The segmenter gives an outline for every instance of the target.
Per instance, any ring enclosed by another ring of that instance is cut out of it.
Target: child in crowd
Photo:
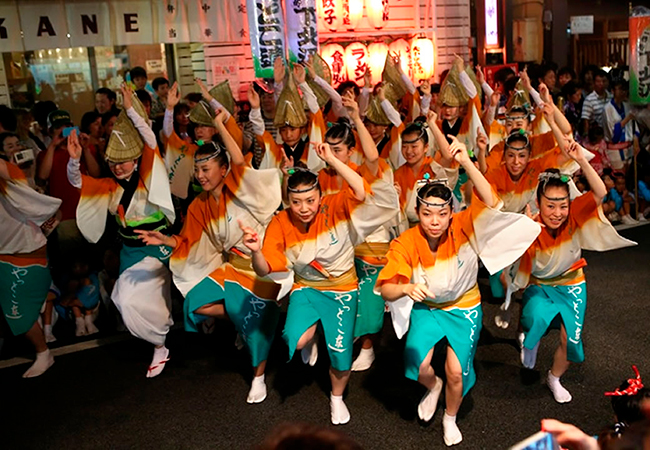
[[[85,261],[78,260],[73,265],[66,295],[55,306],[60,316],[66,319],[74,315],[76,328],[75,335],[82,336],[94,334],[99,331],[94,324],[100,299],[100,291],[99,280],[97,274],[91,271],[89,264]]]
[[[604,131],[602,127],[598,125],[595,125],[589,128],[588,137],[582,144],[584,148],[585,148],[594,154],[594,158],[589,162],[592,166],[602,178],[604,168],[605,169],[611,167],[611,163],[607,154],[607,144],[604,138]]]
[[[607,217],[611,222],[621,222],[625,224],[631,225],[639,223],[630,216],[631,204],[634,204],[634,199],[625,186],[625,179],[623,174],[606,171],[602,177],[608,192],[603,201],[603,211]]]

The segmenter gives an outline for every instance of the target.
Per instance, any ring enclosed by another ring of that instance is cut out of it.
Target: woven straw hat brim
[[[319,85],[315,81],[311,80],[307,80],[307,82],[310,87],[317,98],[318,104],[321,108],[329,102],[330,98],[327,92]]]
[[[307,117],[304,110],[303,100],[300,96],[292,74],[290,72],[286,80],[285,85],[280,95],[276,104],[276,112],[274,120],[274,125],[280,127],[288,125],[297,128],[304,127],[307,123]]]
[[[530,110],[531,106],[529,93],[525,89],[521,80],[519,80],[516,85],[514,91],[512,95],[508,100],[506,107],[507,111],[509,111],[513,108],[517,107],[526,109],[526,112]]]
[[[132,95],[132,105],[134,109],[137,113],[139,115],[146,120],[148,118],[145,107],[144,106],[136,95]]]
[[[467,103],[469,99],[460,81],[460,77],[456,67],[452,66],[440,89],[439,102],[442,105],[446,105],[454,107],[458,107]]]
[[[373,123],[377,125],[384,126],[388,126],[392,124],[382,108],[379,100],[377,97],[373,97],[369,103],[368,110],[366,115],[366,119]]]
[[[389,53],[386,58],[385,68],[382,74],[382,80],[384,84],[384,90],[386,98],[393,103],[400,101],[406,94],[407,90],[399,72]]]
[[[317,76],[318,76],[324,80],[329,84],[331,84],[332,75],[331,74],[331,70],[329,66],[325,60],[316,52],[313,56],[313,66]]]
[[[231,115],[235,115],[235,109],[236,103],[231,90],[228,79],[215,86],[209,91],[210,95],[226,108],[226,109]]]
[[[195,107],[190,110],[189,116],[189,120],[194,123],[198,125],[206,126],[210,127],[214,127],[214,120],[215,114],[210,105],[204,101],[200,101]]]
[[[129,118],[124,110],[119,115],[116,121],[109,139],[106,150],[105,155],[106,160],[117,163],[125,162],[135,160],[141,156],[144,147],[144,143],[137,130]]]

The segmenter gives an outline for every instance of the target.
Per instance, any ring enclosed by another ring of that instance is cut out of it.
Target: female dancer
[[[43,331],[37,320],[42,306],[48,295],[51,283],[51,276],[48,266],[46,246],[47,241],[41,227],[53,218],[61,205],[61,200],[40,194],[30,187],[24,174],[19,167],[0,158],[0,221],[2,225],[0,236],[0,307],[12,333],[17,336],[23,333],[36,349],[36,359],[33,365],[23,374],[24,378],[36,377],[44,373],[54,362],[46,343]]]
[[[477,342],[482,326],[482,313],[477,278],[479,257],[490,272],[496,272],[516,260],[539,233],[541,228],[523,215],[499,212],[500,201],[488,183],[469,158],[465,145],[453,137],[449,150],[454,158],[466,171],[478,194],[465,211],[452,215],[452,189],[440,182],[427,183],[418,190],[416,211],[419,217],[419,225],[408,230],[392,242],[387,256],[388,262],[378,277],[377,288],[390,306],[396,331],[400,338],[408,330],[405,352],[406,376],[421,383],[428,389],[418,407],[419,418],[429,422],[435,412],[443,381],[436,376],[431,365],[434,347],[445,336],[448,341],[446,365],[446,409],[443,420],[444,442],[449,446],[461,443],[462,436],[456,424],[456,416],[463,398],[475,381],[473,362]]]
[[[84,237],[95,244],[105,231],[107,212],[116,217],[119,225],[118,232],[124,243],[120,253],[120,275],[110,296],[121,314],[126,326],[133,335],[154,344],[154,355],[146,375],[149,379],[160,374],[168,360],[169,350],[164,346],[167,333],[173,323],[171,315],[170,276],[166,261],[172,252],[167,246],[145,246],[134,231],[138,228],[164,232],[175,219],[167,173],[162,159],[158,151],[155,135],[146,122],[142,105],[129,88],[123,85],[124,110],[118,118],[110,136],[106,151],[106,157],[113,177],[96,179],[80,174],[79,163],[82,149],[75,134],[71,136],[68,147],[70,158],[67,169],[70,183],[81,190],[81,197],[77,210],[77,223]]]
[[[358,284],[354,266],[354,246],[360,244],[368,235],[394,215],[397,201],[393,186],[380,179],[372,182],[372,192],[367,182],[351,168],[336,158],[328,144],[320,144],[316,149],[317,155],[340,175],[350,187],[334,195],[322,196],[317,175],[311,171],[294,169],[288,180],[288,196],[290,207],[273,218],[266,231],[263,249],[259,235],[252,228],[244,227],[244,243],[252,252],[253,267],[260,278],[267,275],[282,285],[281,297],[291,290],[288,312],[283,335],[292,357],[296,349],[301,350],[303,361],[313,366],[317,358],[316,328],[321,321],[331,363],[330,378],[332,383],[331,402],[331,419],[333,424],[346,424],[351,417],[342,397],[350,375],[354,326],[357,307]]]
[[[185,297],[185,328],[189,331],[197,331],[197,325],[208,317],[231,318],[239,335],[248,346],[254,371],[254,379],[247,399],[248,403],[261,403],[267,396],[264,373],[266,362],[279,317],[279,308],[275,301],[278,291],[277,284],[257,277],[251,267],[250,252],[242,243],[241,226],[249,227],[261,235],[281,202],[280,170],[276,169],[256,170],[246,166],[241,150],[221,122],[226,114],[221,111],[215,121],[224,145],[214,142],[202,145],[194,154],[195,174],[204,191],[190,204],[184,226],[179,236],[168,236],[156,231],[138,231],[141,237],[147,245],[164,245],[174,248],[170,264],[176,285]],[[229,164],[226,152],[232,157]]]
[[[547,377],[548,385],[558,403],[571,402],[571,394],[560,384],[560,378],[567,370],[571,362],[581,363],[584,359],[582,337],[587,300],[585,278],[582,268],[587,264],[581,256],[581,249],[602,251],[634,245],[631,241],[620,237],[604,216],[601,205],[603,199],[607,193],[604,183],[587,160],[580,145],[571,140],[568,144],[564,141],[560,142],[568,156],[579,165],[592,190],[570,201],[569,175],[561,174],[558,169],[549,169],[540,174],[537,195],[539,210],[537,218],[543,227],[540,235],[521,258],[513,284],[513,290],[525,288],[521,321],[523,329],[522,362],[526,368],[534,368],[540,340],[551,326],[560,324],[560,344],[555,352],[552,366]]]

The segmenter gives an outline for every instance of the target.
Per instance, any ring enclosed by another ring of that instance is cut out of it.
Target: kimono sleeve
[[[281,184],[281,173],[279,169],[265,169],[256,170],[250,167],[243,165],[232,165],[230,170],[225,180],[225,184],[241,204],[243,204],[258,222],[262,224],[266,224],[280,205],[282,201]]]
[[[282,151],[280,145],[276,143],[271,134],[266,130],[263,135],[256,136],[257,142],[264,153],[259,167],[260,169],[279,168],[282,160]]]
[[[452,220],[453,231],[460,229],[491,275],[494,274],[516,261],[530,246],[535,240],[541,231],[540,225],[524,215],[520,214],[500,211],[503,205],[502,200],[493,208],[487,205],[475,193],[468,209],[455,215]],[[493,191],[494,196],[498,195]]]
[[[269,224],[266,230],[262,249],[262,253],[269,266],[270,272],[285,272],[291,270],[288,266],[288,261],[285,254],[286,244],[279,215],[276,215]]]
[[[0,179],[0,197],[2,202],[6,202],[18,211],[25,220],[40,226],[45,222],[55,215],[60,206],[62,200],[39,193],[30,187],[22,171],[19,167],[10,163],[6,164],[10,179],[6,180]]]
[[[103,234],[105,229],[108,210],[112,195],[115,194],[118,187],[117,182],[111,178],[94,178],[86,175],[82,175],[82,181],[81,194],[76,213],[77,224],[82,234],[90,243],[97,243]]]
[[[386,255],[387,263],[381,271],[378,276],[374,292],[378,293],[382,285],[386,283],[391,282],[396,279],[397,284],[407,284],[411,282],[414,264],[406,246],[402,241],[402,238],[397,238],[391,242],[389,250]]]

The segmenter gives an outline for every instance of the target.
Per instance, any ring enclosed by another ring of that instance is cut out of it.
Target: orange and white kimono
[[[401,190],[399,198],[401,212],[400,225],[400,231],[403,231],[419,221],[415,208],[417,195],[418,181],[428,179],[432,180],[437,179],[446,179],[449,187],[453,190],[458,180],[458,167],[446,168],[442,167],[439,163],[439,152],[435,157],[425,156],[421,166],[417,174],[407,164],[403,165],[396,170],[394,174],[394,182],[400,186]]]
[[[0,178],[0,221],[2,228],[0,235],[0,308],[13,335],[23,334],[30,330],[38,318],[42,306],[46,299],[51,283],[51,277],[48,265],[46,246],[47,240],[41,228],[47,222],[51,221],[61,205],[62,200],[41,194],[32,189],[22,170],[14,164],[6,162],[9,180]]]
[[[525,338],[523,342],[524,347],[530,350],[536,349],[541,339],[550,327],[560,324],[556,321],[557,316],[567,331],[567,359],[572,362],[582,362],[584,358],[582,338],[587,302],[585,276],[583,270],[587,263],[581,256],[581,250],[605,251],[637,244],[621,237],[605,217],[592,192],[588,192],[572,200],[568,218],[553,235],[548,228],[542,228],[542,232],[522,256],[518,264],[513,267],[512,291],[525,288],[521,321]]]
[[[552,131],[542,134],[534,134],[530,136],[529,135],[531,151],[530,159],[532,160],[544,157],[549,152],[555,149],[557,145]],[[489,153],[486,157],[487,171],[498,167],[502,164],[505,147],[505,137],[493,146],[491,144]]]
[[[524,215],[500,212],[500,204],[491,209],[475,196],[466,210],[453,215],[445,236],[440,239],[436,254],[432,253],[427,238],[419,225],[406,231],[391,243],[387,258],[388,262],[379,275],[376,287],[378,293],[384,283],[423,284],[436,296],[423,302],[415,302],[408,296],[388,303],[397,337],[401,338],[408,331],[405,352],[405,371],[408,378],[417,380],[419,368],[427,354],[443,336],[447,338],[463,369],[463,395],[473,386],[475,379],[473,360],[482,324],[482,314],[479,290],[477,280],[479,258],[490,273],[495,273],[517,260],[540,233],[540,226]]]
[[[250,251],[242,242],[242,233],[239,222],[252,228],[262,237],[267,226],[281,202],[280,170],[276,169],[258,170],[245,166],[232,166],[226,177],[219,201],[209,192],[202,192],[189,206],[186,220],[180,235],[176,237],[178,244],[171,255],[170,266],[175,284],[184,296],[185,328],[189,331],[197,331],[197,326],[205,317],[194,311],[207,304],[223,301],[228,314],[250,351],[254,368],[267,358],[279,316],[279,308],[276,302],[279,288],[273,281],[257,277],[251,266]]]
[[[398,199],[393,185],[368,173],[364,178],[366,197],[363,202],[357,201],[348,189],[323,197],[319,212],[304,233],[286,209],[272,219],[267,229],[262,251],[271,271],[269,277],[282,285],[280,298],[291,291],[286,323],[283,334],[292,357],[298,341],[307,329],[320,320],[322,324],[333,369],[344,371],[350,369],[352,361],[352,345],[357,306],[357,292],[358,282],[354,267],[354,248],[365,240],[367,236],[393,217]]]

